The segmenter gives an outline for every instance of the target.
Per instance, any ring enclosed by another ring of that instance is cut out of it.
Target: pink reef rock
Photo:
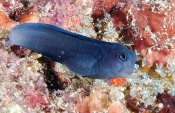
[[[0,5],[1,9],[0,7],[0,18],[1,22],[0,23],[0,27],[1,29],[5,29],[9,30],[13,28],[15,26],[21,23],[30,22],[38,22],[39,18],[38,9],[36,6],[35,8],[29,5],[31,4],[29,2],[24,0],[25,1],[19,1],[15,0],[12,2],[7,0],[6,3],[4,0]]]
[[[175,19],[174,14],[175,16],[174,0],[166,1],[144,1],[142,0],[138,2],[134,1],[116,0],[94,0],[94,3],[93,16],[95,19],[100,17],[100,18],[104,16],[104,13],[109,13],[110,15],[113,19],[113,24],[115,25],[116,29],[116,30],[120,30],[121,32],[120,36],[124,36],[124,40],[129,40],[134,42],[134,48],[139,52],[143,62],[143,65],[148,65],[146,66],[150,67],[155,65],[155,63],[161,64],[159,63],[166,65],[167,61],[174,59],[175,51],[174,47],[175,45],[175,41],[174,43],[175,37],[175,32],[174,27],[175,29],[175,22],[174,24]]]
[[[27,106],[31,108],[35,108],[36,106],[47,105],[49,104],[49,102],[46,96],[47,95],[42,94],[34,88],[30,87],[29,86],[26,90],[24,97],[24,100]]]
[[[138,105],[138,101],[134,98],[128,98],[126,101],[126,105],[128,109],[132,112],[137,113],[148,113],[150,110],[144,107],[144,104],[142,103]]]
[[[73,1],[69,0],[51,0],[49,1],[45,0],[48,2],[43,3],[41,2],[44,7],[40,9],[46,13],[44,13],[42,14],[42,18],[39,20],[40,22],[54,25],[58,26],[62,28],[68,28],[66,27],[71,26],[75,28],[75,29],[79,27],[77,26],[80,26],[80,24],[77,9],[78,11],[77,7],[82,5],[82,1],[80,0]]]
[[[27,49],[25,48],[23,48],[19,46],[13,45],[15,46],[11,46],[11,50],[17,55],[24,56],[27,54]]]
[[[10,1],[4,2],[1,4],[0,5],[1,6],[0,11],[0,19],[2,20],[0,23],[0,27],[9,30],[15,26],[15,25],[28,22],[38,22],[50,24],[58,26],[65,29],[68,27],[72,27],[73,30],[76,31],[80,25],[79,11],[80,10],[76,7],[84,5],[82,4],[84,3],[80,0],[73,1],[65,0],[53,0],[47,1],[49,0],[45,0],[39,1],[41,0],[36,0],[31,2],[25,1],[27,0],[21,1],[14,0],[14,3]],[[2,13],[5,12],[7,13]]]
[[[0,54],[1,52],[0,59],[0,82],[1,82],[0,86],[0,90],[1,94],[0,95],[2,100],[1,103],[3,102],[5,106],[1,106],[3,107],[7,110],[10,105],[14,103],[16,104],[14,105],[19,105],[23,112],[28,112],[31,110],[29,109],[25,109],[25,110],[21,107],[25,105],[29,108],[36,108],[36,106],[43,107],[43,108],[49,105],[46,86],[44,83],[44,77],[42,73],[36,72],[38,71],[37,68],[39,68],[39,65],[36,60],[28,57],[29,58],[18,58],[15,54],[11,52],[10,54],[6,51],[2,49],[0,49]]]
[[[82,101],[84,102],[77,103],[77,105],[76,106],[79,113],[88,113],[101,112],[105,112],[105,111],[109,113],[122,113],[122,110],[120,106],[118,106],[112,105],[112,104],[107,94],[106,93],[102,93],[98,91],[95,90],[90,96],[84,97],[86,98]]]
[[[4,29],[8,29],[9,30],[15,26],[16,24],[17,26],[17,23],[11,20],[1,11],[0,12],[0,21],[1,19],[0,24],[0,28]]]

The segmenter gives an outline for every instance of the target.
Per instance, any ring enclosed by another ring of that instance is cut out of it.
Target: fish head
[[[105,76],[105,78],[119,78],[117,77],[125,78],[132,74],[134,72],[134,68],[136,60],[136,56],[135,52],[129,50],[129,49],[122,45],[117,43],[116,43],[114,44],[113,45],[109,50],[105,53],[101,63],[103,73]]]

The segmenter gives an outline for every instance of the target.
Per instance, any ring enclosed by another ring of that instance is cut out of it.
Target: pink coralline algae
[[[37,68],[36,67],[40,66],[37,64],[37,60],[32,59],[28,57],[29,58],[18,58],[14,53],[8,54],[8,52],[2,49],[0,49],[1,54],[0,59],[0,81],[1,85],[0,89],[1,93],[0,96],[2,97],[1,100],[0,104],[3,106],[9,106],[14,103],[17,105],[21,106],[21,109],[23,109],[22,106],[24,105],[30,108],[35,108],[36,106],[45,107],[49,104],[46,90],[46,86],[44,83],[44,75],[41,73],[37,72]],[[23,112],[27,112],[27,110],[23,110]],[[34,65],[35,69],[31,67],[33,67]],[[8,109],[7,107],[6,111]],[[3,105],[1,104],[4,103]]]
[[[99,112],[104,112],[105,110],[109,113],[122,113],[122,110],[120,106],[115,106],[110,104],[112,104],[107,94],[99,92],[100,91],[94,91],[92,95],[91,93],[91,95],[86,97],[83,102],[76,103],[78,104],[76,106],[79,113],[93,113],[98,111]]]
[[[174,0],[166,1],[162,2],[156,1],[138,1],[112,0],[94,0],[94,4],[93,15],[94,18],[102,18],[105,13],[109,13],[110,15],[113,19],[113,24],[115,25],[116,29],[116,30],[120,30],[121,32],[120,36],[124,36],[124,40],[130,40],[134,42],[134,47],[140,54],[141,59],[142,57],[142,64],[148,66],[148,67],[155,66],[156,63],[166,65],[167,61],[174,59],[175,51],[174,47],[175,45],[175,41],[174,43],[175,37],[175,32],[174,27],[175,29],[175,22],[174,24],[175,19],[174,14],[175,16]]]
[[[8,30],[12,28],[16,25],[18,24],[16,22],[11,20],[1,11],[0,12],[0,19],[1,19],[0,23],[0,27],[3,29],[8,29]]]
[[[38,104],[39,106],[44,105],[48,105],[49,103],[47,97],[43,94],[42,94],[35,89],[36,88],[28,87],[26,90],[24,97],[24,101],[28,107],[33,108],[35,108]]]
[[[79,8],[78,10],[77,6],[82,6],[83,4],[84,3],[80,0],[77,0],[73,2],[66,0],[49,0],[51,1],[45,0],[42,1],[38,0],[30,2],[24,1],[17,1],[15,0],[14,3],[10,2],[11,1],[4,2],[1,4],[2,6],[0,9],[0,17],[2,20],[0,23],[0,27],[3,28],[10,30],[12,28],[16,25],[21,23],[32,22],[38,22],[50,24],[58,26],[62,28],[72,27],[73,30],[76,31],[80,25]],[[5,14],[1,12],[6,12],[6,14]]]
[[[37,22],[39,19],[38,10],[36,6],[36,8],[32,7],[29,7],[29,2],[24,2],[24,1],[21,3],[18,1],[14,1],[14,3],[8,2],[9,1],[5,2],[2,2],[4,3],[0,4],[1,5],[0,12],[0,17],[1,21],[0,24],[0,28],[9,30],[13,28],[15,26],[21,23],[30,22]],[[23,6],[19,7],[20,3],[21,5]]]
[[[48,1],[46,0],[47,1],[42,3],[42,5],[44,5],[44,7],[39,9],[45,12],[41,14],[42,18],[39,20],[40,22],[54,25],[58,26],[62,28],[65,28],[72,25],[70,24],[73,23],[72,27],[76,28],[74,29],[78,28],[79,25],[80,27],[80,22],[77,9],[77,6],[79,6],[83,5],[81,0],[77,0],[73,2],[66,0],[52,0]]]

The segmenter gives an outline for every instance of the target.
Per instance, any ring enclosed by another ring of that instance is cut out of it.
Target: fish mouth
[[[126,78],[127,78],[134,73],[134,70],[130,70],[124,69],[120,71],[124,71],[120,73],[119,77]],[[126,72],[126,70],[127,70],[127,71]]]
[[[133,74],[133,72],[125,72],[120,74],[122,75],[119,77],[126,78],[127,78]]]

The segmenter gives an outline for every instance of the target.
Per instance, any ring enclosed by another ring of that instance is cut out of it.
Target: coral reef
[[[135,73],[131,77],[127,79],[127,89],[125,90],[125,94],[127,106],[131,111],[136,112],[168,112],[165,110],[160,110],[163,109],[162,103],[155,104],[156,98],[157,100],[157,95],[161,95],[165,91],[173,96],[174,96],[174,83],[175,78],[174,73],[174,43],[174,29],[175,25],[174,20],[174,0],[166,1],[168,0],[163,1],[155,0],[157,1],[145,0],[137,0],[139,1],[132,0],[128,1],[124,0],[94,0],[93,13],[94,22],[101,25],[96,26],[97,28],[98,38],[103,39],[109,39],[104,37],[105,32],[104,27],[110,25],[107,23],[112,22],[115,29],[119,36],[116,38],[112,38],[114,42],[118,42],[122,43],[130,48],[134,48],[139,57],[138,58],[142,63],[138,62]]]
[[[140,0],[136,1],[114,0],[108,1],[110,0],[94,0],[93,16],[96,20],[105,16],[105,12],[109,14],[113,20],[114,25],[116,29],[120,31],[120,36],[122,36],[127,43],[128,40],[133,41],[134,45],[134,48],[140,53],[139,57],[140,56],[142,61],[142,65],[146,65],[146,66],[150,67],[154,65],[154,67],[156,63],[166,65],[168,60],[169,61],[170,61],[174,59],[174,29],[175,25],[174,21],[175,19],[173,15],[175,14],[174,9],[174,2],[172,1],[154,1]]]
[[[105,112],[114,113],[118,110],[118,113],[141,112],[147,113],[150,112],[162,112],[160,113],[174,112],[175,80],[175,61],[171,60],[174,56],[174,10],[174,0],[168,0],[161,1],[157,0],[128,0],[130,1],[122,0],[52,0],[7,0],[5,1],[0,1],[0,54],[0,111],[3,113],[12,112],[19,113],[23,112],[27,113],[38,112],[51,112],[55,113],[62,112],[81,113]],[[55,25],[67,30],[104,41],[121,43],[131,49],[136,51],[139,56],[138,60],[142,60],[142,63],[138,62],[135,66],[135,72],[131,77],[126,79],[120,78],[114,79],[110,81],[86,78],[77,76],[64,66],[58,63],[51,61],[42,57],[42,55],[17,46],[8,47],[7,38],[10,29],[17,25],[26,22],[40,22]]]

